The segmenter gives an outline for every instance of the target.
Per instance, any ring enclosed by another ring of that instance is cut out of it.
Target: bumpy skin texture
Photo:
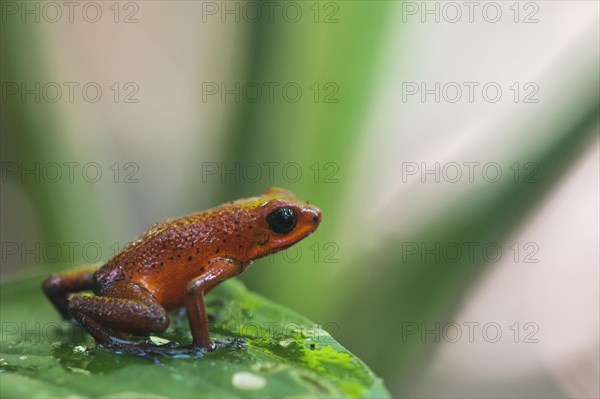
[[[169,323],[167,312],[186,304],[195,345],[211,348],[203,296],[218,283],[244,271],[253,260],[287,248],[313,233],[321,222],[321,211],[307,202],[299,201],[289,192],[279,188],[271,188],[259,196],[230,202],[209,210],[157,223],[94,273],[88,268],[49,277],[43,284],[44,291],[65,319],[70,314],[92,334],[98,343],[108,344],[112,338],[131,335],[145,335],[166,330]],[[296,216],[295,228],[284,234],[275,232],[266,217],[281,208],[292,209]],[[75,296],[67,301],[67,294],[92,288],[97,297]]]

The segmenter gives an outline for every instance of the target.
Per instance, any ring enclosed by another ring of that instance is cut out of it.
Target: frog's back
[[[130,281],[138,283],[143,286],[147,276],[156,274],[168,264],[181,259],[183,249],[193,246],[198,246],[204,237],[204,233],[210,233],[203,228],[207,215],[204,211],[174,219],[165,220],[154,224],[99,269],[94,276],[94,289],[97,294],[101,294],[104,287],[109,284],[118,281]]]

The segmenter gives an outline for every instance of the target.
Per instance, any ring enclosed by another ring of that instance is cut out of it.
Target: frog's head
[[[249,252],[249,260],[253,260],[288,248],[313,233],[321,223],[322,217],[320,209],[306,202],[298,200],[290,191],[275,187],[269,189],[255,199],[254,217],[251,236],[252,248]]]

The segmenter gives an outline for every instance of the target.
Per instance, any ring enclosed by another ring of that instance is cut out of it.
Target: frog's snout
[[[313,231],[319,226],[322,220],[322,215],[321,210],[315,207],[311,207],[309,208],[305,208],[303,213],[306,215],[303,215],[306,221],[306,225],[310,227]]]
[[[322,220],[322,214],[320,210],[318,209],[316,209],[312,211],[312,221],[315,226],[315,228],[319,226]]]

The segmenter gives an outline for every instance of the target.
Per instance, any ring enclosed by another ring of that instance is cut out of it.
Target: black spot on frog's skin
[[[188,261],[191,261],[193,259],[192,256],[188,256]]]
[[[239,224],[239,220],[236,216],[236,218],[234,218],[234,224],[237,224],[235,225]]]
[[[215,253],[219,253],[220,251],[220,250],[218,247],[215,251]]]
[[[160,262],[160,266],[163,266],[164,264],[164,262]]]

